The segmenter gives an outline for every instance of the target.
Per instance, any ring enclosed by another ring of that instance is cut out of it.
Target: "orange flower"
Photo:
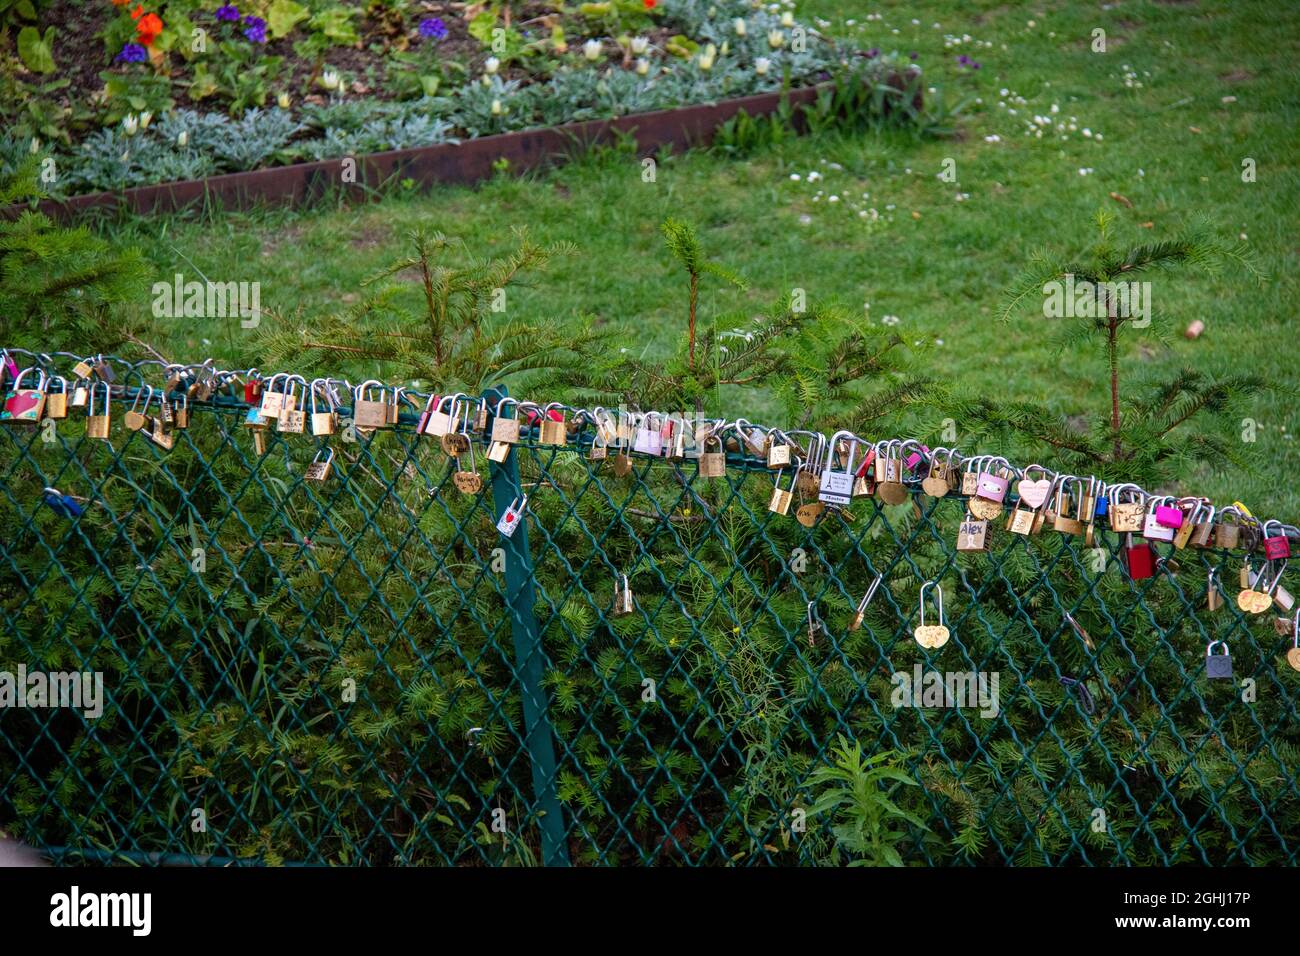
[[[153,13],[144,14],[142,7],[138,6],[131,14],[136,23],[138,40],[144,46],[149,47],[163,30],[163,24],[159,16]]]
[[[119,7],[127,5],[131,0],[112,0],[112,2],[115,7]]]
[[[654,9],[657,3],[657,0],[643,0],[644,7],[648,10]]]

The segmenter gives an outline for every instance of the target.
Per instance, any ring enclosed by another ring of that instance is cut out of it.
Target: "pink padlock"
[[[906,460],[906,464],[909,471],[916,473],[918,466],[929,458],[930,452],[927,446],[921,445],[921,451],[911,453]]]
[[[992,501],[1003,502],[1009,486],[1009,479],[1000,476],[986,471],[978,477],[976,496]]]
[[[1175,529],[1180,528],[1184,522],[1184,515],[1181,509],[1171,506],[1160,505],[1155,508],[1155,519],[1157,523],[1163,527]]]

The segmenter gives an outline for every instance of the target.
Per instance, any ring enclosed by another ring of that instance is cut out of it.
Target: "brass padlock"
[[[301,434],[305,432],[306,426],[306,402],[300,406],[297,393],[297,386],[300,382],[305,387],[307,382],[301,376],[293,375],[286,378],[283,400],[277,422],[277,431],[284,433],[292,433]]]
[[[368,380],[355,387],[354,394],[353,417],[355,428],[369,430],[389,427],[390,423],[390,403],[384,400],[384,386],[378,380]],[[373,393],[376,389],[378,393],[377,399]]]
[[[492,442],[509,444],[518,443],[520,436],[520,424],[517,400],[508,397],[500,400],[496,407],[492,424],[491,437]],[[514,416],[507,418],[504,414],[510,406],[514,406]]]
[[[132,404],[124,416],[124,426],[131,431],[141,431],[148,422],[147,412],[154,394],[154,389],[150,386],[144,386],[136,391]],[[146,398],[142,409],[140,406],[140,401],[142,397]]]
[[[304,472],[304,479],[314,481],[324,481],[328,479],[332,470],[332,465],[335,455],[333,449],[325,448],[318,452],[311,463],[307,467]],[[322,461],[321,454],[327,454]]]
[[[1081,479],[1070,476],[1063,475],[1056,478],[1056,492],[1054,504],[1055,516],[1053,520],[1053,529],[1061,533],[1075,535],[1082,535],[1085,531],[1084,522],[1082,518],[1083,510],[1083,483]],[[1078,490],[1079,510],[1080,518],[1072,518],[1067,514],[1070,504],[1065,495],[1066,488],[1073,482]]]
[[[710,435],[704,442],[703,449],[698,462],[698,468],[699,476],[703,478],[711,478],[724,477],[726,473],[726,459],[721,439],[714,435]],[[716,448],[709,450],[711,441]]]
[[[779,469],[775,477],[773,493],[769,502],[769,511],[784,516],[788,515],[794,497],[793,488],[793,480],[790,489],[784,489],[780,488],[781,473]]]
[[[69,396],[69,390],[67,380],[60,376],[52,376],[49,380],[45,398],[43,414],[48,419],[65,419],[67,416]],[[60,384],[60,389],[56,392],[53,387],[56,382]]]
[[[86,437],[95,439],[108,440],[110,436],[111,416],[111,389],[106,383],[94,383],[89,386],[88,409],[86,424]],[[96,390],[102,388],[102,402],[97,413],[96,398]]]
[[[558,402],[548,404],[542,411],[540,417],[539,443],[553,446],[566,444],[567,438],[567,427],[563,417],[563,406]],[[558,415],[558,421],[551,416]]]
[[[988,550],[987,536],[988,522],[969,516],[960,523],[957,539],[956,548],[960,551],[984,552]]]
[[[315,379],[309,387],[310,393],[311,432],[315,436],[326,436],[335,434],[337,429],[337,411],[334,401],[331,386],[327,379]],[[318,397],[318,390],[324,393],[326,405],[326,409],[322,412]]]

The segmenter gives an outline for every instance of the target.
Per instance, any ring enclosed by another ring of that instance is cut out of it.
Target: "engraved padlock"
[[[818,495],[818,500],[825,504],[841,507],[850,504],[853,494],[856,471],[855,461],[859,440],[853,433],[844,430],[837,432],[831,439],[830,446],[833,450],[842,436],[849,444],[846,466],[837,469],[834,453],[828,455],[822,472]]]
[[[1208,679],[1231,679],[1233,675],[1229,647],[1225,641],[1211,641],[1206,647],[1206,674]],[[1223,654],[1217,654],[1213,652],[1216,644],[1223,646]]]
[[[1142,536],[1150,540],[1172,542],[1176,532],[1176,527],[1160,521],[1162,512],[1178,510],[1168,503],[1175,500],[1169,497],[1164,498],[1151,498],[1143,518]]]

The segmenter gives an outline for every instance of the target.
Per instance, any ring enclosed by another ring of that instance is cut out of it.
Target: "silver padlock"
[[[821,502],[837,506],[846,506],[851,503],[856,473],[856,454],[859,441],[856,435],[842,430],[832,436],[824,469],[822,473],[818,497]],[[850,442],[847,460],[843,470],[836,470],[836,451],[841,436],[846,437]]]
[[[513,501],[502,514],[497,523],[497,528],[499,532],[508,538],[512,537],[515,532],[523,522],[523,516],[527,500],[527,494]]]
[[[633,449],[637,453],[654,456],[660,456],[662,452],[662,423],[657,413],[651,412],[643,415],[635,434]]]
[[[1206,673],[1208,679],[1232,679],[1232,665],[1228,646],[1226,642],[1218,641],[1213,641],[1207,646],[1206,655]],[[1224,650],[1222,654],[1214,654],[1213,649],[1216,644],[1222,644]]]

